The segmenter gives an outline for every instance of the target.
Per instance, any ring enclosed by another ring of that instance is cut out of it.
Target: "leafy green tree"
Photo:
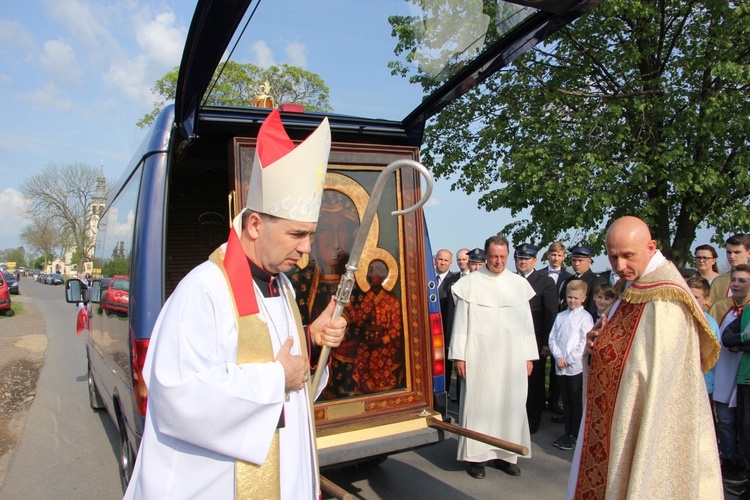
[[[307,110],[324,112],[332,111],[329,101],[329,89],[318,75],[294,66],[284,64],[263,69],[250,63],[242,64],[229,60],[224,67],[218,69],[221,73],[214,86],[209,88],[209,94],[204,104],[228,106],[253,106],[259,93],[270,95],[276,104],[291,103],[303,105]],[[157,81],[152,90],[158,97],[154,104],[154,109],[135,124],[142,128],[150,126],[167,103],[175,99],[179,68],[175,67],[163,77]]]
[[[647,221],[664,254],[680,266],[690,259],[689,249],[700,226],[716,228],[716,241],[722,244],[725,235],[750,229],[750,20],[750,3],[720,0],[679,2],[675,0],[608,0],[562,31],[442,111],[426,130],[422,158],[438,178],[452,178],[452,189],[483,193],[478,204],[489,211],[507,207],[516,219],[502,230],[518,241],[550,242],[576,231],[600,249],[608,223],[619,216],[633,214]],[[410,55],[418,38],[403,19],[393,27],[399,38],[396,55]],[[395,65],[393,69],[428,88],[436,82]]]
[[[5,262],[16,262],[16,267],[27,267],[26,255],[25,248],[22,246],[17,248],[11,248],[3,250],[0,250],[0,261]]]

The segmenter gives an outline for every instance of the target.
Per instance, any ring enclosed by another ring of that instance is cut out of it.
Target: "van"
[[[106,409],[118,428],[120,473],[123,487],[129,482],[142,434],[148,395],[141,372],[151,332],[162,306],[182,278],[226,240],[233,217],[244,206],[257,133],[270,108],[201,105],[223,54],[251,1],[198,1],[180,68],[175,102],[162,109],[107,201],[99,223],[93,266],[98,275],[88,290],[75,278],[66,284],[66,300],[87,305],[90,318],[85,328],[89,402],[94,410]],[[376,261],[388,271],[384,286],[394,321],[385,325],[364,314],[350,322],[346,344],[332,352],[332,368],[339,371],[314,406],[321,467],[364,462],[378,463],[391,454],[443,441],[446,404],[443,335],[427,226],[421,211],[394,218],[390,213],[413,205],[422,195],[421,177],[415,171],[399,170],[389,177],[358,270],[355,302],[368,292],[367,267]],[[450,75],[428,96],[418,95],[415,109],[403,109],[403,120],[366,118],[340,114],[311,112],[279,102],[283,124],[293,141],[303,140],[328,116],[332,139],[323,203],[332,212],[343,214],[335,233],[351,243],[378,175],[386,166],[399,159],[417,160],[426,120],[529,48],[596,5],[599,1],[538,0],[497,2],[515,16],[504,20],[507,29],[470,58],[450,67]],[[297,15],[301,26],[314,25],[316,36],[334,43],[330,58],[352,45],[361,58],[373,57],[376,45],[365,39],[387,19],[374,19],[366,9],[387,7],[413,14],[418,5],[338,2],[326,12],[308,12],[311,3],[301,1],[281,14],[271,12],[272,0],[249,13],[248,33],[292,26]],[[315,316],[316,299],[335,293],[340,271],[323,272],[325,238],[319,237],[310,257],[290,274],[303,318]],[[377,102],[360,102],[360,108],[378,112],[399,96],[386,94]],[[367,343],[386,330],[390,347],[373,354]],[[347,75],[348,66],[341,60],[332,78],[348,76],[372,79],[369,75]],[[336,8],[341,17],[351,8],[350,23],[336,22]],[[363,98],[364,87],[350,88],[355,98]],[[390,58],[395,42],[386,31]],[[368,363],[376,354],[383,363]],[[105,291],[101,280],[109,278]]]

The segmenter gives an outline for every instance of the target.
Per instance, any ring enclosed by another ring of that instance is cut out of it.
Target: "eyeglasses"
[[[701,260],[709,260],[714,259],[714,257],[702,256],[696,256],[694,257],[696,261]]]

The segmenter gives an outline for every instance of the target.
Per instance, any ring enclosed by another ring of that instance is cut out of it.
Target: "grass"
[[[13,301],[12,299],[11,309],[15,312],[13,313],[18,314],[23,313],[24,309],[24,305],[17,301]],[[7,317],[4,315],[0,315],[0,320],[4,319]]]

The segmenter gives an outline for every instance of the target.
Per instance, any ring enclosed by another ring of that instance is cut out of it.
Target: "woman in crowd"
[[[702,277],[710,283],[719,275],[717,264],[717,260],[718,254],[714,247],[707,244],[696,247],[694,255],[696,264],[696,268]]]

